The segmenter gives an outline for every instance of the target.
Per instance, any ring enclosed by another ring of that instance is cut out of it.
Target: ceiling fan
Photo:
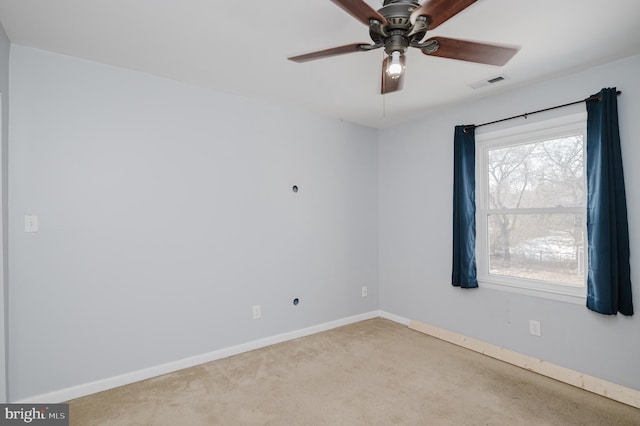
[[[420,5],[418,0],[385,0],[382,7],[377,12],[363,0],[330,0],[368,27],[373,44],[355,43],[287,58],[295,62],[304,62],[349,53],[368,51],[384,47],[387,57],[383,60],[381,94],[402,90],[405,62],[405,54],[409,47],[417,48],[427,55],[500,66],[505,64],[518,52],[517,48],[442,37],[434,37],[424,40],[427,31],[434,29],[474,3],[477,0],[426,0]]]

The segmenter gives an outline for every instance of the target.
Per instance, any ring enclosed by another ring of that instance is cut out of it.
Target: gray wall
[[[8,170],[7,163],[9,100],[9,62],[10,42],[1,24],[0,25],[0,92],[2,99],[2,114],[0,118],[0,214],[0,312],[0,402],[7,402],[6,363],[6,338],[7,296],[8,269],[7,264],[8,257],[7,244],[7,200]]]
[[[18,400],[204,353],[377,309],[377,131],[137,73],[14,45],[11,50],[10,209],[9,215],[10,285],[9,383],[11,400]],[[39,215],[40,231],[34,234],[23,233],[23,221],[26,214]],[[262,304],[262,320],[252,320],[253,304]],[[369,285],[369,298],[361,298],[362,285]],[[295,183],[301,190],[295,195],[290,189]],[[302,300],[296,308],[292,303],[294,296]]]
[[[381,131],[379,152],[380,254],[379,261],[380,309],[438,326],[623,385],[640,390],[640,369],[637,364],[640,354],[640,317],[605,316],[591,312],[583,306],[481,288],[474,290],[455,289],[450,284],[451,264],[453,127],[458,124],[481,123],[585,98],[605,87],[617,86],[624,93],[618,98],[620,126],[624,159],[631,244],[632,279],[636,310],[640,310],[640,169],[633,164],[640,159],[640,127],[636,124],[640,113],[640,56],[611,64],[459,106],[442,109],[408,125]],[[529,336],[529,319],[541,320],[542,337]],[[545,118],[573,111],[565,109],[542,115],[533,116],[528,120]],[[504,124],[510,126],[522,123],[512,121]]]
[[[616,86],[625,93],[618,99],[625,161],[640,158],[639,129],[631,125],[640,112],[640,89],[635,78],[640,70],[640,56],[426,115],[423,119],[381,132],[146,75],[13,45],[11,49],[9,264],[9,399],[17,400],[150,367],[265,337],[377,309],[426,322],[640,390],[638,317],[605,317],[581,306],[485,289],[463,291],[450,287],[453,125],[481,122],[583,98],[605,86]],[[640,233],[640,168],[626,166],[634,290],[639,295]],[[8,43],[0,34],[0,89],[5,94]],[[35,234],[23,233],[23,216],[37,213],[41,230]],[[542,337],[528,335],[529,318],[542,322]],[[262,304],[263,319],[251,320],[251,305]],[[360,286],[369,285],[369,298],[360,298]],[[290,303],[295,296],[302,300],[297,308]],[[294,183],[301,188],[297,195],[290,191]],[[7,159],[3,134],[3,162]],[[8,112],[5,96],[4,123]]]

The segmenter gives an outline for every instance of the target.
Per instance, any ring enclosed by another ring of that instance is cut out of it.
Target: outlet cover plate
[[[253,308],[253,320],[261,318],[261,306],[259,305],[254,305]]]
[[[536,336],[541,336],[541,326],[539,321],[534,320],[530,320],[530,334]]]

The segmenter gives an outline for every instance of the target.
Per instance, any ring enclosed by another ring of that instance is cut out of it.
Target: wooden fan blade
[[[399,77],[393,78],[387,73],[387,71],[391,60],[388,56],[383,62],[382,71],[382,77],[381,94],[384,94],[402,90],[403,86],[404,75],[405,61],[405,56],[401,56],[400,59],[403,68],[403,72]]]
[[[371,19],[379,20],[383,26],[387,24],[386,18],[362,0],[330,0],[364,24],[368,26]]]
[[[289,60],[300,63],[324,58],[338,55],[352,53],[361,51],[359,47],[364,45],[365,46],[369,45],[365,43],[356,43],[352,44],[336,47],[314,52],[287,58]]]
[[[501,66],[506,64],[518,51],[518,48],[467,41],[442,37],[434,37],[424,42],[426,43],[433,40],[437,41],[439,48],[433,52],[429,53],[423,49],[423,53],[431,56],[436,56],[485,64]]]
[[[429,30],[435,29],[435,28],[471,5],[478,0],[427,0],[413,12],[410,18],[411,23],[415,24],[417,17],[422,16],[426,16],[429,23]]]

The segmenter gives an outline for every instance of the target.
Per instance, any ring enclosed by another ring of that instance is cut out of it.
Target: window
[[[586,113],[583,113],[495,132],[477,135],[476,164],[477,264],[479,281],[486,287],[501,288],[544,297],[583,303],[586,292],[586,176],[585,169],[586,147]]]

